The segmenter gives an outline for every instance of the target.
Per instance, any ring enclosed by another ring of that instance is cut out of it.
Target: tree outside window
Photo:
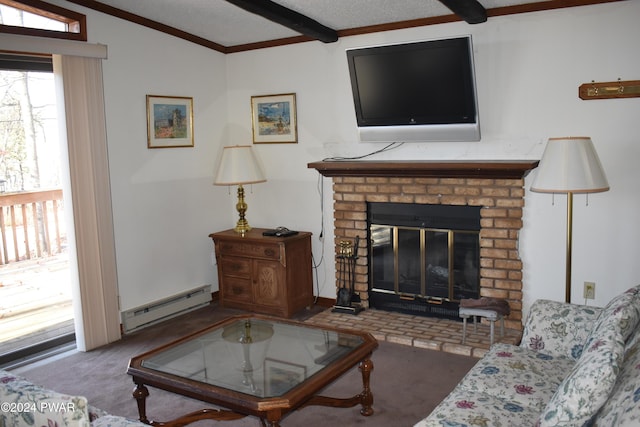
[[[60,188],[58,134],[53,76],[52,72],[44,72],[2,69],[0,73],[0,191],[5,192],[25,191],[42,188]],[[0,6],[0,24],[19,26],[24,25],[26,21],[36,22],[31,25],[58,27],[61,23],[6,6]]]

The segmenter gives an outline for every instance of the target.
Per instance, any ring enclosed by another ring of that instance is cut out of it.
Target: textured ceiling
[[[299,36],[295,31],[243,10],[224,0],[99,0],[99,2],[178,29],[224,46],[234,46]],[[437,0],[275,0],[278,4],[305,15],[334,30],[342,30],[452,14],[453,13]],[[486,9],[540,2],[544,0],[478,0]]]

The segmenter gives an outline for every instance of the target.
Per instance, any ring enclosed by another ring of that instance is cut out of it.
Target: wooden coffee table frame
[[[250,415],[260,418],[263,426],[278,427],[283,416],[297,409],[312,405],[345,408],[361,405],[360,413],[365,416],[373,415],[373,395],[370,388],[370,376],[373,369],[371,354],[378,347],[378,343],[370,334],[350,330],[319,327],[298,322],[252,314],[232,317],[207,328],[135,357],[130,360],[127,373],[132,376],[135,386],[133,396],[137,402],[140,421],[149,425],[177,427],[205,419],[222,420],[236,420]],[[175,346],[194,339],[213,330],[246,318],[258,319],[353,335],[361,337],[363,341],[361,345],[334,361],[281,396],[262,398],[143,367],[142,361]],[[146,400],[149,395],[148,386],[153,387],[206,402],[226,409],[205,409],[187,414],[171,421],[163,422],[149,420],[146,413]],[[351,398],[339,398],[316,395],[319,391],[350,370],[357,364],[362,376],[363,388],[361,392]]]

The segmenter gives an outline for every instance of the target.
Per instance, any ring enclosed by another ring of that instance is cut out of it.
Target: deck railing
[[[47,190],[0,194],[0,216],[1,242],[0,265],[49,256],[62,252],[66,243],[66,234],[64,226],[62,189]]]

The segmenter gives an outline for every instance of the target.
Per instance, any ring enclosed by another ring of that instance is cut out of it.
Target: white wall
[[[640,2],[617,3],[494,18],[479,26],[456,23],[344,38],[333,44],[309,43],[228,55],[229,118],[233,141],[251,142],[249,98],[253,95],[293,92],[297,93],[299,144],[262,145],[256,147],[266,166],[269,181],[257,188],[251,198],[249,218],[254,224],[266,226],[284,225],[314,232],[314,250],[317,262],[323,249],[325,254],[320,273],[320,296],[335,297],[333,260],[332,207],[330,180],[324,178],[324,210],[320,211],[320,197],[317,192],[317,172],[306,169],[306,163],[330,156],[354,156],[374,151],[385,144],[358,142],[345,53],[347,48],[473,34],[482,139],[479,143],[409,143],[398,149],[371,159],[495,159],[508,158],[539,159],[548,137],[586,135],[592,137],[608,175],[612,191],[589,196],[589,207],[584,207],[584,196],[576,196],[574,209],[573,302],[582,302],[582,282],[596,281],[596,300],[590,304],[604,305],[613,295],[639,283],[640,266],[634,262],[640,252],[639,232],[636,218],[640,209],[640,198],[634,184],[640,180],[640,171],[632,166],[640,150],[635,123],[640,117],[640,99],[583,101],[578,98],[578,86],[586,81],[637,80],[640,67],[640,57],[634,54],[640,33],[635,17],[640,16]],[[552,205],[552,196],[528,192],[535,171],[526,178],[527,189],[524,225],[521,236],[520,254],[524,264],[524,290],[525,310],[537,297],[564,301],[565,226],[566,198],[558,195]],[[318,240],[323,214],[325,230],[324,244]]]
[[[634,164],[640,157],[636,123],[640,117],[640,99],[581,101],[577,96],[578,86],[584,82],[639,79],[640,57],[636,54],[640,31],[635,19],[640,15],[640,2],[622,2],[495,18],[478,25],[456,23],[344,38],[333,44],[314,42],[226,55],[59,0],[55,3],[88,15],[89,41],[109,45],[109,59],[104,62],[105,88],[119,284],[123,310],[209,282],[217,291],[217,279],[210,259],[212,247],[208,234],[235,225],[235,194],[211,185],[215,161],[223,145],[251,142],[250,96],[295,92],[297,96],[299,144],[255,145],[267,170],[268,182],[247,189],[248,221],[255,227],[283,226],[314,232],[313,250],[318,269],[320,297],[335,298],[331,180],[322,179],[324,209],[318,189],[318,173],[306,164],[333,155],[352,156],[374,151],[382,145],[358,143],[345,54],[346,48],[473,34],[483,140],[476,143],[412,143],[372,159],[539,159],[549,136],[591,135],[608,175],[612,191],[592,195],[586,208],[583,196],[576,196],[574,211],[573,302],[582,302],[582,281],[596,281],[596,305],[604,305],[612,296],[638,283],[640,264],[635,262],[640,252],[638,217],[640,198],[635,184],[640,181],[640,171]],[[537,298],[564,300],[565,198],[528,192],[519,252],[524,263],[525,310]],[[145,94],[193,96],[195,113],[195,148],[148,150],[146,144]],[[526,180],[527,191],[535,171]],[[324,242],[318,239],[324,224]]]
[[[215,269],[211,262],[212,242],[207,235],[227,225],[231,204],[224,188],[212,186],[215,159],[224,136],[226,123],[226,79],[223,55],[147,29],[107,19],[104,29],[109,38],[101,37],[110,47],[108,60],[104,64],[106,102],[119,286],[123,310],[191,288],[215,282]],[[194,133],[194,148],[147,149],[146,140],[146,94],[193,97]],[[96,21],[90,28],[97,33],[101,29]],[[118,24],[125,28],[119,31]]]
[[[212,284],[217,291],[217,274],[211,258],[213,246],[208,234],[229,226],[232,220],[233,198],[227,196],[226,188],[212,186],[214,165],[227,130],[225,55],[171,36],[87,9],[70,5],[66,2],[57,2],[61,6],[87,14],[89,42],[107,44],[109,58],[103,62],[104,83],[119,290],[122,311],[206,284]],[[193,97],[194,111],[194,148],[147,149],[146,94]]]

